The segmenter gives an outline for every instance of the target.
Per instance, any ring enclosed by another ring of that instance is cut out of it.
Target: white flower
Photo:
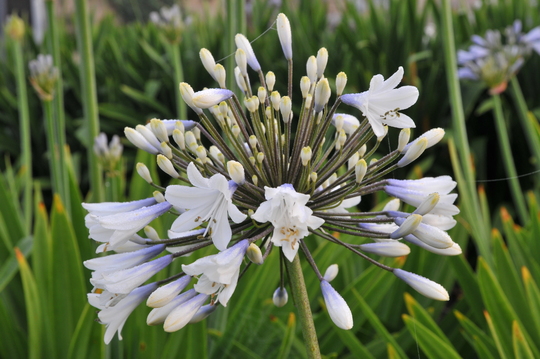
[[[148,246],[142,249],[124,253],[117,254],[91,259],[83,262],[84,266],[91,270],[103,272],[110,272],[122,269],[130,268],[145,262],[161,253],[165,248],[165,244],[160,244],[158,245]]]
[[[204,294],[199,294],[194,297],[176,307],[176,308],[172,310],[165,320],[164,325],[164,330],[167,332],[173,332],[181,329],[190,322],[190,321],[197,313],[201,307],[208,298],[208,295]]]
[[[188,265],[182,265],[182,268],[185,273],[192,276],[200,276],[198,282],[194,287],[197,292],[210,295],[218,292],[217,300],[224,306],[226,306],[236,287],[238,279],[241,264],[249,244],[248,240],[242,240],[231,247],[217,254],[204,257],[199,259],[193,263]]]
[[[199,108],[206,109],[220,103],[221,102],[226,100],[233,96],[233,92],[227,89],[217,89],[208,89],[200,91],[194,93],[192,98],[193,104]]]
[[[85,225],[89,230],[91,238],[99,242],[109,242],[110,249],[114,249],[128,241],[134,234],[143,228],[156,218],[167,212],[171,208],[171,204],[165,202],[159,203],[146,207],[147,204],[156,203],[155,199],[151,198],[143,200],[124,203],[109,203],[91,204],[83,203],[83,207],[91,212],[85,218]]]
[[[295,191],[292,185],[288,184],[284,184],[276,188],[265,187],[265,198],[268,200],[262,203],[251,217],[260,223],[271,222],[274,228],[273,234],[271,239],[275,246],[281,247],[285,256],[292,262],[299,248],[299,241],[309,234],[308,227],[312,229],[317,229],[324,223],[323,219],[311,215],[313,211],[305,205],[309,200],[309,195],[299,193]]]
[[[375,254],[386,257],[396,257],[405,256],[409,254],[410,250],[409,246],[397,241],[393,240],[393,241],[373,243],[368,243],[360,245],[359,247],[362,251]]]
[[[189,276],[183,276],[178,279],[172,282],[160,287],[151,294],[148,299],[146,303],[148,307],[156,308],[162,307],[167,304],[175,297],[188,285],[192,278]]]
[[[179,295],[177,295],[173,298],[166,304],[160,307],[154,308],[149,314],[147,318],[147,325],[155,325],[163,323],[169,314],[177,307],[191,299],[197,295],[197,292],[193,289],[191,289]]]
[[[349,307],[343,298],[326,280],[322,280],[320,284],[321,285],[321,289],[326,306],[331,319],[339,328],[347,330],[351,329],[353,326],[353,319],[352,314]]]
[[[170,264],[173,258],[172,255],[167,255],[152,261],[141,264],[131,268],[118,270],[113,272],[93,272],[90,281],[95,287],[105,289],[113,293],[117,293],[124,294],[129,293],[161,270]]]
[[[414,289],[423,295],[429,298],[442,301],[448,301],[449,297],[448,292],[439,284],[419,275],[402,270],[397,268],[393,270],[393,274],[397,277],[404,281]]]
[[[413,86],[405,86],[395,89],[403,77],[403,68],[399,67],[398,71],[385,81],[383,76],[379,74],[374,76],[371,81],[369,90],[358,94],[347,94],[341,96],[342,103],[358,108],[368,120],[372,127],[374,133],[378,137],[384,135],[384,129],[383,125],[387,125],[391,127],[404,128],[416,127],[413,121],[409,116],[398,112],[411,106],[417,101],[419,94],[417,88]]]
[[[121,332],[124,325],[128,317],[134,309],[148,297],[151,292],[155,290],[157,286],[155,282],[150,284],[137,288],[119,301],[116,305],[105,308],[98,313],[98,318],[102,324],[106,324],[107,328],[104,339],[105,343],[109,344],[117,330],[120,341],[122,339]]]
[[[224,250],[227,246],[231,238],[232,232],[228,219],[228,215],[234,223],[242,223],[247,217],[245,214],[241,213],[236,206],[232,204],[232,195],[237,186],[234,182],[229,183],[224,176],[220,174],[216,174],[209,179],[203,177],[195,165],[191,162],[187,168],[188,177],[191,183],[195,187],[190,187],[178,185],[171,185],[167,187],[165,194],[165,198],[174,206],[187,209],[187,211],[181,214],[172,225],[171,230],[175,232],[181,232],[193,229],[198,226],[203,222],[208,221],[208,225],[205,233],[210,231],[214,245],[220,250]]]

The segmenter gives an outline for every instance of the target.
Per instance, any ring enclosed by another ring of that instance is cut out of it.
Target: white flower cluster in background
[[[282,83],[273,72],[263,72],[249,41],[240,33],[235,39],[237,44],[235,77],[242,94],[241,99],[225,86],[225,70],[205,48],[200,51],[201,61],[216,82],[216,87],[195,92],[187,83],[180,84],[182,96],[198,117],[197,121],[152,120],[147,124],[125,129],[125,135],[133,145],[156,156],[157,164],[172,180],[166,187],[156,186],[147,167],[140,162],[137,166],[138,174],[156,189],[153,197],[126,203],[82,204],[88,212],[86,222],[91,238],[100,243],[97,252],[107,252],[105,256],[85,261],[85,266],[93,271],[91,281],[95,288],[89,295],[89,302],[100,310],[98,317],[107,327],[104,341],[109,342],[116,331],[120,332],[128,316],[143,300],[152,309],[147,320],[149,325],[163,324],[165,331],[176,331],[211,314],[220,305],[225,306],[234,301],[233,294],[241,275],[254,263],[262,266],[272,251],[284,261],[293,261],[299,255],[307,260],[320,280],[321,291],[331,320],[340,328],[349,329],[353,326],[352,314],[346,302],[330,283],[338,274],[337,265],[331,266],[322,276],[310,252],[313,245],[310,235],[319,236],[394,274],[424,295],[439,300],[449,300],[448,294],[442,286],[418,275],[386,266],[369,257],[365,253],[394,257],[408,255],[411,244],[441,255],[458,255],[462,250],[445,232],[457,223],[452,217],[460,212],[454,204],[457,194],[451,193],[457,183],[447,176],[409,180],[385,179],[386,175],[413,162],[428,148],[440,141],[444,134],[443,129],[432,129],[410,142],[410,128],[415,127],[414,121],[402,112],[417,102],[418,90],[412,86],[399,86],[404,74],[403,67],[385,81],[382,75],[373,76],[369,89],[362,93],[343,94],[348,79],[344,73],[337,74],[334,92],[324,74],[329,54],[324,48],[307,60],[307,74],[300,79],[300,97],[293,102],[293,50],[290,24],[285,14],[279,14],[276,23],[278,36],[290,71]],[[380,212],[357,212],[356,207],[363,197],[383,192],[394,198]],[[209,246],[215,248],[215,253],[184,265],[180,273],[172,273],[170,264],[184,256]],[[376,159],[377,149],[388,133],[388,127],[401,128],[396,148]],[[149,224],[166,213],[176,216],[164,240]],[[276,306],[286,305],[288,296],[283,277],[272,299]],[[169,278],[147,283],[157,272],[167,271]],[[337,111],[341,104],[350,105],[344,108],[359,117]],[[400,211],[401,202],[406,203],[412,212]],[[286,88],[286,93],[277,92],[276,88]]]

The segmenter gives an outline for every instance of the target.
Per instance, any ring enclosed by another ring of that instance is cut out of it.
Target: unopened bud
[[[160,147],[161,153],[166,157],[169,159],[172,159],[173,157],[172,150],[168,145],[166,142],[161,142]]]
[[[288,299],[288,295],[286,289],[283,287],[278,287],[275,291],[273,295],[273,302],[276,307],[282,307],[287,304]]]
[[[303,76],[301,79],[300,83],[300,87],[302,95],[302,98],[306,98],[306,97],[309,93],[311,83],[310,79],[306,76]]]
[[[243,77],[241,71],[239,67],[235,67],[234,72],[235,77],[237,85],[241,90],[242,92],[247,93],[247,86]]]
[[[432,193],[424,199],[413,213],[416,214],[422,215],[422,216],[432,211],[438,203],[440,199],[440,195],[437,193]]]
[[[318,178],[318,176],[316,172],[311,172],[310,176],[310,180],[312,183],[316,183],[316,182]]]
[[[349,159],[348,162],[348,168],[349,170],[355,167],[356,163],[359,161],[360,157],[358,153],[354,153]]]
[[[337,277],[339,270],[338,264],[333,264],[329,266],[325,272],[324,276],[324,280],[325,280],[328,282],[330,282]]]
[[[364,156],[367,150],[367,145],[365,144],[362,146],[361,146],[358,152],[358,153],[361,159]]]
[[[185,140],[184,133],[182,133],[179,129],[175,129],[173,132],[173,138],[176,143],[181,150],[185,150]]]
[[[248,98],[244,100],[244,104],[250,113],[253,113],[257,111],[259,106],[259,101],[258,97],[254,96],[250,97],[252,98]]]
[[[342,95],[346,85],[347,81],[347,77],[345,73],[343,72],[339,72],[336,78],[336,92],[337,96],[341,96]]]
[[[253,150],[255,150],[258,143],[258,140],[256,136],[255,135],[251,135],[248,140],[251,148]]]
[[[179,86],[181,96],[186,104],[199,115],[203,113],[203,111],[193,103],[193,99],[194,91],[190,85],[184,82],[181,82]]]
[[[220,64],[216,64],[214,68],[214,77],[218,83],[221,88],[226,88],[226,71],[224,67]]]
[[[195,152],[196,152],[197,157],[203,161],[207,158],[207,152],[204,146],[198,146]]]
[[[137,162],[136,168],[137,172],[147,183],[152,184],[153,182],[150,172],[146,165],[140,162],[138,164]]]
[[[232,161],[227,161],[227,168],[229,175],[233,181],[239,185],[243,185],[245,182],[245,178],[244,167],[239,162],[230,160]]]
[[[280,13],[277,18],[276,23],[279,38],[284,55],[287,60],[292,60],[292,37],[290,24],[288,18],[282,13]],[[270,92],[272,90],[269,88]]]
[[[336,150],[338,150],[342,149],[342,148],[345,143],[347,138],[346,134],[344,130],[340,130],[342,131],[339,131],[337,140],[336,141]]]
[[[300,156],[301,156],[302,164],[303,166],[307,166],[310,161],[312,157],[312,151],[310,147],[308,146],[302,149]]]
[[[410,137],[410,130],[409,128],[405,128],[400,131],[398,142],[398,146],[397,151],[402,152],[407,144],[408,144]]]
[[[363,159],[362,159],[358,161],[355,167],[355,171],[356,183],[360,184],[362,181],[367,171],[367,164],[365,160]]]
[[[327,49],[323,47],[317,53],[317,58],[316,56],[317,64],[317,78],[319,79],[322,77],[328,61],[328,53]]]
[[[417,141],[413,142],[406,152],[404,156],[398,161],[397,166],[399,167],[403,167],[409,164],[418,158],[424,152],[427,147],[428,141],[426,138],[421,138]]]
[[[266,75],[265,80],[266,78],[266,82],[267,90],[271,92],[273,90],[275,83],[275,74],[271,71],[269,71]]]
[[[249,260],[255,264],[259,265],[263,263],[263,258],[262,253],[259,247],[253,243],[251,243],[248,248],[246,252],[246,254]]]
[[[237,65],[241,72],[242,76],[247,77],[247,61],[246,54],[243,49],[238,48],[235,54],[235,58]]]
[[[235,42],[237,47],[243,50],[246,56],[247,62],[252,69],[257,72],[261,70],[260,65],[255,55],[252,47],[250,42],[245,36],[241,34],[237,34],[235,37]]]
[[[397,230],[390,234],[390,238],[395,239],[401,238],[414,232],[418,228],[422,221],[422,216],[417,214],[410,214],[406,219],[400,218],[396,218],[396,223],[400,226]]]
[[[159,203],[162,203],[166,201],[164,196],[162,192],[156,190],[156,191],[153,192],[153,196],[155,200]]]
[[[281,96],[280,96],[279,92],[275,91],[274,90],[271,94],[270,98],[272,106],[275,111],[278,111],[279,109],[280,104],[281,100]]]
[[[171,161],[166,157],[160,154],[157,157],[157,163],[161,170],[162,170],[170,176],[174,178],[179,178],[179,174],[178,173],[175,169]]]
[[[410,252],[410,247],[398,241],[393,241],[389,242],[383,242],[369,243],[363,244],[359,246],[360,250],[366,252],[371,253],[385,257],[399,257],[408,255]]]
[[[211,146],[209,150],[210,154],[211,157],[222,165],[224,164],[224,157],[220,150],[215,146]]]
[[[289,96],[283,96],[281,99],[280,105],[280,109],[282,116],[282,118],[283,122],[288,123],[290,120],[292,108],[292,102]]]
[[[193,94],[192,100],[194,105],[200,108],[206,109],[215,105],[232,97],[234,93],[227,89],[207,89],[205,90],[199,91]]]
[[[150,126],[152,131],[158,139],[159,141],[164,142],[168,142],[169,140],[168,136],[167,129],[162,121],[158,119],[152,119],[150,122]]]
[[[199,53],[200,58],[203,65],[207,72],[215,79],[215,72],[214,72],[216,64],[214,59],[213,56],[210,51],[204,48],[202,48]]]
[[[264,157],[264,153],[260,152],[257,155],[257,161],[258,163],[262,163],[264,159],[265,155]]]
[[[321,79],[317,84],[315,90],[315,106],[314,108],[317,113],[322,111],[328,102],[330,98],[331,94],[331,90],[327,79]]]
[[[258,184],[258,177],[255,175],[253,175],[252,178],[252,182],[256,187]]]
[[[310,56],[307,61],[306,66],[306,71],[307,75],[311,82],[312,83],[316,83],[317,79],[317,61],[315,56]]]
[[[423,295],[429,298],[442,301],[448,301],[449,297],[448,292],[439,284],[419,275],[396,268],[393,270],[393,274],[397,277],[405,282],[409,285],[414,289]]]
[[[24,22],[21,18],[16,15],[11,15],[7,20],[5,29],[7,34],[14,40],[17,41],[21,41],[24,36],[25,30],[25,26]]]

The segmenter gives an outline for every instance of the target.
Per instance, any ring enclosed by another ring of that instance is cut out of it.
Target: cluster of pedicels
[[[381,264],[364,253],[395,257],[407,255],[410,251],[409,243],[442,255],[457,255],[462,251],[446,232],[456,224],[452,216],[460,212],[454,204],[457,194],[450,194],[456,184],[449,176],[411,180],[385,179],[385,175],[412,162],[444,136],[443,129],[432,129],[409,143],[412,119],[399,111],[414,105],[419,91],[413,86],[397,87],[403,76],[402,67],[386,81],[381,74],[374,76],[367,92],[343,94],[347,79],[345,73],[339,73],[335,81],[335,96],[333,104],[328,101],[333,97],[329,81],[324,75],[329,53],[323,48],[307,60],[307,75],[300,80],[301,105],[292,108],[292,70],[293,58],[290,23],[284,14],[279,14],[276,22],[278,35],[289,69],[287,83],[279,83],[272,72],[263,73],[248,39],[239,33],[235,38],[237,44],[235,77],[242,94],[241,99],[225,86],[225,70],[205,48],[200,51],[201,61],[220,87],[195,91],[186,83],[179,84],[183,99],[198,116],[198,121],[161,120],[153,119],[147,124],[125,129],[125,135],[133,145],[156,156],[158,165],[174,182],[163,188],[155,184],[147,167],[140,162],[137,166],[138,174],[156,188],[153,197],[126,203],[83,203],[91,239],[100,242],[97,253],[112,251],[117,253],[85,261],[84,265],[93,271],[91,281],[95,288],[88,296],[89,302],[99,309],[99,321],[107,325],[105,342],[109,343],[116,331],[120,332],[129,314],[143,301],[152,309],[147,318],[148,325],[163,324],[165,331],[172,332],[206,317],[220,305],[227,306],[242,273],[253,263],[262,264],[273,249],[285,261],[293,261],[300,251],[316,273],[330,317],[339,328],[350,329],[353,324],[352,314],[345,301],[329,283],[337,274],[337,266],[332,266],[322,276],[309,250],[311,233],[342,247],[395,275],[424,295],[439,300],[449,300],[448,293],[442,286],[416,274]],[[215,246],[217,253],[196,260],[164,280],[145,283],[177,259],[207,246]],[[362,197],[381,191],[393,197],[380,212],[359,212],[355,209]],[[396,149],[377,159],[373,156],[388,131],[388,126],[401,128]],[[148,224],[166,212],[177,216],[164,239]],[[288,301],[283,278],[272,299],[280,307]],[[341,102],[360,110],[361,119],[336,111]],[[400,211],[401,200],[416,209],[411,213]],[[282,95],[274,88],[282,86],[288,90]],[[258,82],[256,90],[252,90],[252,82]],[[347,235],[339,239],[335,232]],[[251,78],[248,67],[256,74]]]
[[[513,24],[504,30],[504,36],[499,30],[488,30],[484,37],[477,35],[473,35],[471,39],[473,43],[467,51],[463,50],[459,50],[457,54],[458,63],[461,67],[458,70],[458,76],[462,79],[466,79],[483,82],[489,89],[491,94],[499,94],[505,91],[508,81],[512,79],[523,65],[527,57],[534,51],[540,54],[540,25],[527,33],[522,32],[522,24],[520,20],[515,20]]]

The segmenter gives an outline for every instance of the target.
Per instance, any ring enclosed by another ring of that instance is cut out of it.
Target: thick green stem
[[[175,90],[176,114],[177,118],[183,120],[187,119],[187,110],[186,105],[181,96],[179,88],[179,84],[184,81],[183,68],[181,60],[180,51],[180,44],[176,43],[172,43],[170,46],[171,60],[173,63],[175,83],[174,86]]]
[[[25,230],[27,235],[31,233],[32,213],[32,176],[31,137],[30,120],[26,80],[24,66],[21,41],[13,40],[13,56],[15,64],[15,72],[17,88],[17,96],[19,115],[21,146],[21,169],[24,174],[24,184],[23,207]]]
[[[534,160],[534,164],[537,170],[540,170],[540,138],[538,135],[538,131],[534,123],[536,121],[533,116],[529,116],[529,112],[522,92],[518,81],[515,76],[510,83],[510,91],[516,105],[521,123],[523,127],[525,134],[532,156]]]
[[[311,310],[299,257],[297,254],[292,263],[285,259],[290,281],[292,294],[298,314],[299,321],[301,324],[303,334],[308,358],[321,358],[317,335],[315,329]]]
[[[521,220],[523,225],[527,223],[528,216],[523,193],[520,186],[511,151],[509,137],[508,139],[507,129],[504,118],[500,96],[497,94],[492,96],[494,105],[494,115],[499,142],[499,146],[503,160],[510,187],[516,210]]]
[[[62,164],[60,161],[60,149],[58,146],[56,133],[55,129],[54,108],[52,101],[45,101],[42,102],[43,106],[46,128],[50,173],[53,193],[61,194],[62,186]],[[66,199],[62,198],[63,202]]]
[[[62,164],[66,164],[65,151],[66,143],[65,126],[64,103],[63,84],[58,29],[57,23],[58,19],[54,12],[54,2],[50,0],[46,2],[48,22],[48,36],[49,50],[53,58],[53,63],[58,71],[58,78],[55,84],[53,103],[54,113],[54,125],[56,145],[59,151],[60,175],[60,187],[58,190],[61,196],[67,212],[71,214],[71,205],[69,187],[68,167]]]
[[[93,142],[99,133],[99,124],[95,74],[93,53],[91,32],[89,19],[87,11],[87,4],[86,0],[76,0],[76,18],[77,38],[78,48],[81,60],[80,69],[83,99],[84,115],[88,133],[86,147],[90,173],[90,184],[92,195],[92,200],[95,202],[103,201],[104,197],[102,174],[101,166],[97,157],[93,151]]]
[[[486,258],[491,258],[490,251],[489,236],[490,230],[486,225],[480,210],[479,202],[475,186],[475,182],[474,167],[468,141],[464,114],[457,70],[456,52],[452,20],[452,12],[450,4],[450,0],[442,0],[442,29],[443,45],[447,78],[453,120],[454,134],[460,159],[459,165],[463,173],[463,181],[460,182],[458,187],[461,194],[461,198],[467,197],[467,202],[461,202],[462,206],[462,213],[471,226],[473,235],[480,254]],[[469,205],[462,205],[465,203]]]

